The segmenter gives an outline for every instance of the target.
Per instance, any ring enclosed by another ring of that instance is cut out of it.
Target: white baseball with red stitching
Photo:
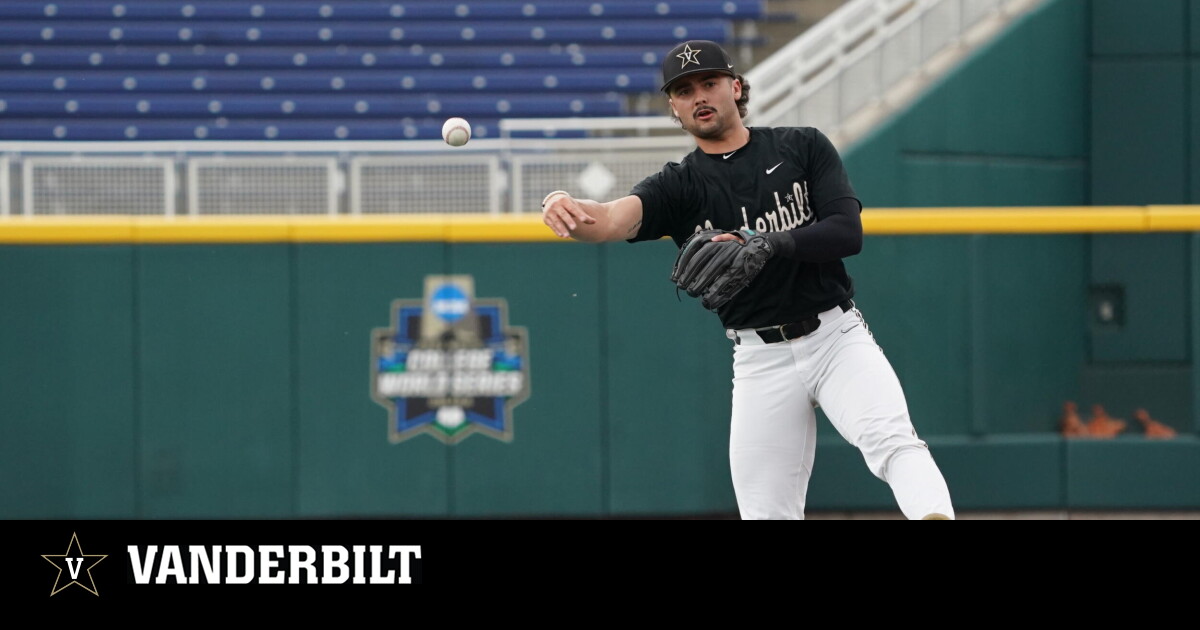
[[[450,145],[456,147],[465,145],[469,140],[471,136],[471,126],[465,119],[458,117],[453,117],[446,120],[442,129],[442,136],[445,142]]]

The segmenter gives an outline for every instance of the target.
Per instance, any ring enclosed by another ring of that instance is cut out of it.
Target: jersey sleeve
[[[627,240],[631,242],[655,240],[672,233],[672,226],[677,223],[678,213],[678,201],[681,197],[681,184],[678,164],[669,163],[660,171],[647,177],[633,187],[631,194],[639,197],[642,203],[642,224],[636,236]]]
[[[852,198],[857,203],[861,212],[861,203],[852,186],[839,154],[829,139],[819,130],[811,129],[812,134],[809,159],[811,181],[810,186],[810,200],[819,217],[825,216],[822,211],[830,202],[844,198]]]

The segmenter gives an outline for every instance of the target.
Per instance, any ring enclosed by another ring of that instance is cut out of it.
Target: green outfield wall
[[[359,243],[0,245],[0,348],[0,413],[7,433],[0,445],[0,514],[8,518],[143,518],[688,514],[734,510],[726,456],[732,351],[716,319],[687,296],[677,299],[666,276],[674,249],[665,241],[647,244],[509,243]],[[1083,301],[1082,289],[1038,273],[1039,260],[1072,258],[1078,271],[1088,263],[1082,235],[1012,236],[871,236],[850,269],[863,288],[858,303],[905,386],[915,424],[941,463],[960,509],[1199,507],[1200,450],[1190,417],[1156,414],[1182,433],[1169,443],[1146,440],[1136,428],[1112,441],[1065,441],[1055,433],[1062,400],[1082,400],[1086,326],[1078,309],[1014,304],[1014,296],[1036,294],[1038,302]],[[421,298],[425,275],[449,273],[473,276],[477,297],[506,299],[510,325],[527,327],[531,396],[513,409],[511,442],[477,434],[451,446],[423,434],[395,444],[388,440],[388,412],[370,398],[371,331],[389,325],[389,304],[399,298]],[[822,420],[810,503],[811,509],[890,509],[888,487],[868,474],[859,456]],[[1110,403],[1113,414],[1128,418],[1131,403],[1144,404],[1172,374],[1162,374],[1140,398]],[[1009,239],[1029,240],[1020,256],[1013,255]],[[912,259],[900,273],[890,261]]]
[[[850,270],[857,271],[864,295],[881,299],[885,317],[875,325],[884,340],[894,337],[904,345],[895,361],[900,372],[922,379],[908,388],[930,393],[940,383],[945,393],[940,407],[914,399],[916,411],[924,405],[938,430],[951,431],[951,418],[971,417],[969,435],[1019,434],[1056,418],[1062,398],[1101,405],[1127,419],[1140,406],[1194,433],[1200,411],[1200,370],[1196,369],[1200,275],[1200,242],[1194,232],[1155,235],[1087,234],[1057,236],[980,235],[967,239],[872,238]],[[977,53],[913,106],[845,153],[853,180],[867,207],[1120,205],[1200,203],[1200,0],[1131,3],[1118,0],[1052,1],[1017,24],[995,44]],[[918,315],[902,304],[923,290],[930,302],[943,300],[959,311],[948,317]],[[1076,484],[1065,484],[1054,503],[1095,507],[1095,497],[1122,495],[1119,484],[1086,500]],[[1118,321],[1102,320],[1096,306],[1113,293],[1118,297]],[[1115,458],[1111,468],[1117,479],[1140,464]],[[1196,485],[1189,483],[1174,497],[1195,496]],[[1073,445],[1067,455],[1081,456],[1090,445]],[[1075,368],[1042,369],[1064,359]],[[1195,453],[1183,458],[1194,471]]]
[[[326,242],[318,228],[304,237],[264,238],[262,242],[159,242],[117,234],[92,242],[19,237],[0,243],[0,503],[1,518],[169,518],[590,516],[734,512],[726,453],[732,352],[716,320],[690,298],[677,299],[666,276],[674,253],[669,243],[591,245],[467,236],[399,242]],[[857,301],[905,387],[914,422],[942,467],[958,509],[1200,509],[1200,232],[1187,230],[1028,233],[1015,222],[1011,233],[868,233],[863,253],[846,262],[859,290]],[[869,221],[875,208],[1200,204],[1200,0],[1130,3],[1113,0],[1049,2],[844,156]],[[506,299],[510,324],[528,328],[529,398],[513,409],[511,442],[476,434],[450,446],[424,434],[397,443],[389,440],[388,412],[371,398],[371,331],[388,325],[393,300],[422,298],[424,277],[433,274],[470,275],[478,297]],[[822,420],[809,510],[895,509],[889,489],[868,473],[858,454]],[[1062,404],[1102,404],[1131,428],[1113,440],[1064,440],[1057,433]],[[1174,441],[1146,440],[1130,416],[1140,406],[1181,433]],[[1116,298],[1118,319],[1101,318],[1097,304]]]

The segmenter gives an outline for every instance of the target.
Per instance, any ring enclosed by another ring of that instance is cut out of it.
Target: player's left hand
[[[672,271],[670,280],[693,297],[700,297],[703,306],[710,310],[717,310],[748,285],[759,273],[774,253],[772,245],[764,235],[751,230],[733,231],[706,230],[696,233],[683,244]]]

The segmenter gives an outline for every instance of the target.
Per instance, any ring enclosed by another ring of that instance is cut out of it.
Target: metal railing
[[[8,157],[0,156],[0,216],[8,216],[10,213],[10,208],[11,194],[9,181],[10,170]]]
[[[195,215],[232,214],[337,214],[339,210],[339,196],[344,188],[336,159],[327,157],[216,157],[194,157],[187,159],[187,178],[188,212]]]
[[[671,136],[600,141],[590,139],[478,140],[458,149],[432,141],[296,142],[89,142],[0,143],[0,216],[115,215],[209,216],[214,215],[352,215],[438,213],[483,213],[498,214],[536,212],[545,191],[567,187],[581,196],[608,198],[624,195],[644,177],[681,158],[692,146],[689,137],[677,129]]]
[[[504,179],[498,155],[479,154],[464,156],[451,155],[363,156],[355,157],[350,162],[349,212],[354,215],[417,212],[456,213],[472,213],[485,212],[496,214],[501,213]]]
[[[159,214],[170,216],[175,215],[175,171],[170,159],[147,156],[100,156],[75,154],[70,156],[29,157],[19,160],[22,173],[20,191],[24,215],[103,214]]]
[[[970,51],[991,39],[1014,20],[1040,6],[1045,0],[857,0],[847,3],[747,73],[752,86],[753,110],[747,121],[760,126],[800,125],[820,127],[837,145],[845,147],[860,139],[873,125],[913,100],[932,79],[940,75]]]

